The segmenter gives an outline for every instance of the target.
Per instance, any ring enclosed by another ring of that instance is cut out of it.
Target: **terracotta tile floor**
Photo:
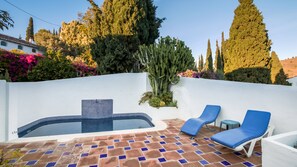
[[[217,132],[211,132],[203,127],[194,140],[190,140],[188,135],[179,134],[179,128],[183,125],[184,121],[177,119],[171,120],[163,120],[169,125],[166,130],[142,133],[119,135],[78,138],[68,142],[60,143],[56,141],[46,141],[30,143],[22,143],[14,144],[4,143],[0,144],[0,149],[4,150],[6,159],[15,167],[21,166],[52,167],[76,167],[80,166],[93,167],[141,167],[201,167],[199,166],[216,167],[226,166],[233,167],[240,167],[261,166],[261,147],[259,143],[255,147],[252,157],[248,158],[241,152],[236,152],[216,144],[210,140],[210,136]],[[23,154],[19,158],[15,158],[12,152],[17,149]]]

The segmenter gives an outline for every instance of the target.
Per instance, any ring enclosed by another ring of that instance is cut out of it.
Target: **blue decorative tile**
[[[161,141],[160,144],[166,144],[166,142],[165,141]]]
[[[204,140],[209,140],[209,138],[204,138]]]
[[[149,143],[151,142],[147,140],[145,141],[143,142],[145,143]]]
[[[192,143],[192,146],[198,146],[198,144],[196,143]]]
[[[119,139],[115,139],[114,142],[119,142]]]
[[[131,150],[131,147],[124,147],[124,150]]]
[[[8,164],[13,164],[18,160],[16,159],[13,159],[9,160]]]
[[[177,141],[176,145],[182,145],[182,143],[178,142]]]
[[[46,154],[52,154],[53,152],[53,150],[49,150],[44,153]]]
[[[177,150],[177,152],[181,154],[185,152],[182,150]]]
[[[91,167],[99,167],[96,165],[90,165],[92,166],[88,166]]]
[[[243,155],[239,152],[234,152],[234,154],[238,156]]]
[[[262,156],[262,154],[258,152],[254,152],[255,155],[259,157],[260,156]]]
[[[70,152],[65,152],[64,151],[63,156],[70,155]]]
[[[81,147],[83,145],[81,144],[76,144],[75,147]]]
[[[253,167],[255,165],[247,161],[242,163],[244,164],[244,165],[248,167]]]
[[[34,160],[30,160],[32,161],[28,161],[26,164],[27,166],[31,166],[36,165],[34,164],[38,161]]]
[[[175,139],[180,139],[180,137],[179,136],[175,136]]]
[[[218,155],[223,154],[221,152],[217,151],[213,152]]]
[[[163,148],[159,149],[160,152],[165,152],[167,151]]]
[[[107,156],[107,154],[100,154],[100,158],[106,158]]]
[[[58,147],[65,147],[67,145],[63,143],[58,145],[60,146]]]
[[[97,145],[92,145],[91,148],[97,148],[99,146]]]
[[[166,162],[166,159],[164,158],[158,158],[159,162],[162,162],[160,163],[165,162]]]
[[[165,136],[160,136],[160,138],[165,138]]]
[[[148,151],[148,149],[146,148],[141,148],[142,151]]]
[[[184,159],[180,159],[179,161],[182,165],[183,164],[188,162]]]
[[[129,144],[130,143],[134,142],[134,140],[129,140]]]
[[[29,151],[28,150],[27,154],[34,153],[38,150],[34,149]]]
[[[76,167],[78,165],[76,164],[69,164],[68,167]]]
[[[147,138],[151,138],[153,136],[148,135],[150,136],[147,136]]]
[[[200,160],[199,162],[203,165],[205,165],[209,164],[208,161],[204,160]]]
[[[109,146],[106,148],[110,149],[114,149],[114,146]]]
[[[213,144],[207,144],[211,147],[215,147],[215,145]]]
[[[197,153],[195,154],[203,154],[203,152],[199,150],[194,151]]]
[[[227,161],[221,161],[221,163],[225,166],[227,166],[232,165]]]
[[[81,157],[85,157],[89,155],[88,153],[83,153],[82,152]]]
[[[126,155],[120,155],[119,158],[120,160],[125,159],[126,159]]]
[[[45,166],[48,167],[52,167],[56,165],[56,162],[50,162]]]
[[[138,157],[138,160],[141,161],[145,161],[146,159],[146,158],[142,156],[143,157]]]

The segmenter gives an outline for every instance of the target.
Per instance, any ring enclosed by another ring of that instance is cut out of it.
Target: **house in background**
[[[43,52],[39,50],[40,47],[32,42],[30,42],[20,39],[9,36],[2,34],[0,34],[0,48],[6,50],[10,51],[10,50],[14,49],[18,49],[23,51],[28,54],[43,54]]]

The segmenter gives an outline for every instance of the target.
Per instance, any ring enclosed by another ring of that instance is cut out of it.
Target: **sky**
[[[192,51],[193,56],[197,59],[201,54],[205,55],[206,53],[208,39],[210,39],[212,48],[213,56],[215,52],[215,41],[219,39],[219,45],[221,41],[221,33],[225,32],[225,39],[228,39],[229,29],[233,20],[235,10],[239,3],[237,0],[154,0],[154,3],[157,7],[157,16],[161,18],[165,17],[166,19],[159,30],[161,36],[169,36],[177,38],[185,42]],[[51,30],[58,29],[62,22],[69,22],[77,19],[78,13],[84,13],[90,5],[86,0],[0,0],[0,9],[8,11],[14,21],[14,27],[8,30],[0,31],[0,33],[16,37],[22,36],[23,40],[25,37],[25,32],[29,21],[30,15],[14,7],[5,1],[8,1],[16,6],[33,15],[35,33],[42,28]],[[273,43],[272,50],[276,52],[281,60],[297,56],[297,12],[296,8],[297,4],[297,0],[254,0],[255,4],[262,13],[268,34]],[[100,7],[104,0],[94,0]],[[39,20],[36,17],[46,21],[46,22]],[[53,24],[45,23],[49,22]]]

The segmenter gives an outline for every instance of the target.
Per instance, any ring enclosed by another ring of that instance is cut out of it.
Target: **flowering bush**
[[[97,75],[96,67],[89,66],[83,62],[78,61],[72,62],[63,57],[59,58],[55,55],[52,55],[48,58],[44,56],[39,54],[35,55],[23,54],[17,54],[4,50],[0,49],[0,76],[6,76],[8,71],[11,82],[30,81],[39,81],[51,79],[60,79],[67,78],[88,76]],[[50,58],[54,56],[56,58]]]
[[[38,56],[34,55],[29,55],[25,54],[21,55],[17,55],[10,52],[1,50],[0,53],[0,72],[1,74],[5,74],[6,69],[7,70],[9,74],[11,81],[15,82],[18,81],[28,81],[27,74],[30,69],[31,71],[33,67],[37,65],[38,60]]]
[[[217,73],[209,71],[203,71],[199,73],[199,72],[191,70],[187,70],[184,72],[182,72],[177,75],[181,77],[197,78],[215,79],[220,79],[223,77],[220,77]]]

